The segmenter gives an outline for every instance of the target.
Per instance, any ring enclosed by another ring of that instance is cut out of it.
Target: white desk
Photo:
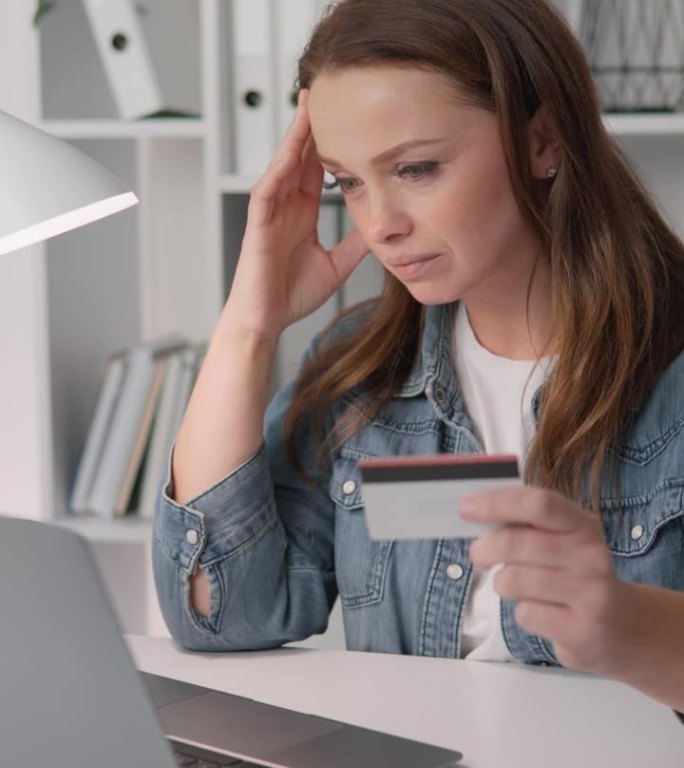
[[[168,638],[128,636],[127,640],[139,670],[182,680],[298,711],[307,712],[463,751],[465,768],[682,768],[684,764],[684,727],[668,709],[616,682],[545,668],[390,655],[288,648],[274,651],[226,654],[196,654],[179,651]]]

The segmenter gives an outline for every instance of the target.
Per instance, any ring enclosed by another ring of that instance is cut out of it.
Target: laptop
[[[69,530],[38,522],[0,516],[0,765],[16,768],[173,768],[179,765],[205,768],[219,766],[286,768],[446,768],[457,765],[462,755],[458,752],[311,715],[302,714],[240,697],[136,671],[86,541]]]

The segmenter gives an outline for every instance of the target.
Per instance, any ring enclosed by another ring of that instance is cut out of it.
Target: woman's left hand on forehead
[[[523,628],[552,642],[559,662],[568,667],[608,675],[624,642],[632,614],[630,585],[617,579],[611,554],[605,543],[600,515],[589,511],[558,493],[539,488],[526,487],[487,492],[471,496],[460,512],[465,519],[496,524],[501,526],[472,543],[470,551],[471,559],[476,568],[483,570],[504,563],[503,568],[495,575],[494,588],[501,597],[516,600],[515,619]]]

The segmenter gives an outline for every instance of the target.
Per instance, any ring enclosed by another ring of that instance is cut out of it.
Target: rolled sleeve
[[[324,475],[316,475],[309,445],[300,446],[313,475],[301,477],[290,465],[283,446],[281,427],[292,389],[287,386],[278,393],[266,416],[265,443],[252,457],[211,488],[183,505],[174,501],[170,462],[167,479],[158,497],[152,541],[154,575],[160,607],[172,637],[184,647],[195,650],[243,650],[274,647],[325,631],[336,592],[334,565],[334,514]],[[196,611],[190,599],[190,579],[201,566],[210,584],[210,605],[208,617]]]
[[[227,556],[249,543],[276,516],[269,470],[263,445],[260,450],[237,469],[207,491],[184,504],[177,503],[172,497],[173,490],[170,461],[167,473],[167,479],[159,501],[159,507],[154,526],[154,536],[167,556],[189,574],[195,573],[198,565],[204,566]]]

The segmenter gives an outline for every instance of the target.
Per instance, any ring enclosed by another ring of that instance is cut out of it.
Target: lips
[[[435,258],[440,254],[437,253],[428,253],[430,254],[409,255],[400,257],[394,260],[388,261],[388,266],[391,268],[401,268],[431,260]]]
[[[428,278],[430,275],[432,264],[438,260],[441,254],[439,253],[431,253],[429,254],[406,255],[387,262],[387,266],[393,273],[396,277],[405,282],[422,279],[423,277]]]

